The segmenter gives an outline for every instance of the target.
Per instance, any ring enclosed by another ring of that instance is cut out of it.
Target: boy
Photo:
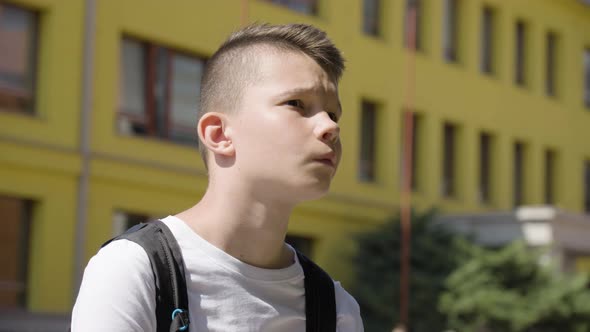
[[[189,301],[190,331],[305,331],[305,296],[303,270],[292,248],[284,243],[290,213],[298,203],[323,196],[328,190],[341,156],[338,121],[342,113],[337,88],[344,67],[342,55],[323,32],[307,24],[278,25],[253,25],[234,33],[209,60],[201,85],[201,99],[197,131],[200,141],[200,150],[209,172],[209,185],[201,201],[187,210],[163,219],[179,243],[185,263]],[[88,264],[73,312],[72,331],[156,331],[154,278],[146,252],[134,242],[119,239],[104,247]],[[363,331],[358,303],[336,282],[335,290],[338,331]]]

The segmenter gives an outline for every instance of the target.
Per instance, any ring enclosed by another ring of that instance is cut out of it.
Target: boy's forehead
[[[243,87],[247,90],[253,88],[266,97],[274,99],[279,99],[291,96],[309,94],[320,94],[333,99],[333,103],[339,106],[338,89],[338,83],[332,79],[322,66],[309,56],[301,51],[264,45],[247,50],[243,55],[251,61],[241,61],[245,66],[238,70],[243,70],[247,67],[251,68],[247,74],[249,83]]]

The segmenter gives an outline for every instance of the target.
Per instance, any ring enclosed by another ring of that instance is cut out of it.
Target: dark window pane
[[[495,13],[493,9],[489,7],[484,7],[482,14],[481,46],[481,71],[485,73],[491,74],[495,71],[493,57],[495,51],[494,48]]]
[[[142,134],[144,135],[148,133],[148,121],[146,103],[146,73],[147,65],[146,48],[141,42],[129,39],[123,39],[121,49],[120,69],[121,71],[119,89],[120,89],[119,100],[119,113],[118,124],[119,132],[126,134]]]
[[[585,105],[590,108],[590,49],[586,49],[584,53],[584,64],[585,80],[584,97]]]
[[[26,299],[29,249],[30,243],[32,202],[12,197],[0,196],[0,214],[2,217],[2,232],[0,232],[0,277],[0,309],[5,309],[26,308]]]
[[[480,202],[485,203],[490,202],[490,193],[491,164],[491,139],[492,141],[491,135],[484,133],[480,135],[480,151],[479,165],[480,169],[479,194]]]
[[[548,32],[546,36],[546,86],[545,84],[546,92],[547,96],[556,96],[556,75],[557,71],[556,67],[557,57],[557,38],[556,33]]]
[[[419,158],[418,154],[420,141],[419,138],[421,135],[421,117],[414,112],[412,115],[412,123],[413,127],[412,134],[412,166],[411,183],[411,187],[414,191],[418,190],[417,175],[417,171],[419,168],[418,162]]]
[[[545,157],[544,168],[545,172],[544,176],[545,180],[544,197],[545,204],[554,204],[554,194],[555,172],[555,152],[551,150],[547,150],[545,153]]]
[[[285,242],[289,244],[294,248],[305,255],[305,256],[309,258],[313,258],[313,241],[311,238],[293,235],[287,234]]]
[[[376,126],[377,108],[376,104],[367,101],[363,101],[361,107],[362,107],[361,116],[361,134],[359,166],[359,179],[363,181],[374,181],[376,176],[376,162],[375,158],[376,142]]]
[[[282,5],[296,11],[306,14],[317,14],[317,0],[266,0],[270,2],[277,4]]]
[[[456,126],[452,124],[447,123],[444,125],[443,140],[443,164],[442,193],[444,197],[450,197],[455,195],[455,175],[456,143]]]
[[[153,98],[155,113],[155,121],[154,126],[156,129],[156,135],[160,137],[167,138],[168,136],[168,116],[170,101],[170,84],[172,80],[171,71],[171,67],[172,55],[170,51],[162,47],[155,47],[155,61],[154,65],[155,75],[155,80],[151,91]]]
[[[401,132],[401,137],[400,142],[403,142],[402,147],[406,147],[405,141],[406,139],[407,122],[406,115],[411,113],[411,124],[412,128],[411,143],[411,177],[410,181],[411,189],[415,191],[419,190],[417,171],[419,168],[419,157],[418,153],[419,149],[421,133],[421,127],[422,117],[415,112],[403,112],[401,121],[403,130]],[[405,169],[404,162],[405,158],[404,149],[402,148],[400,160],[401,161],[400,170],[402,184],[407,175],[404,173]]]
[[[369,35],[378,36],[380,33],[380,22],[379,18],[380,6],[380,0],[363,0],[363,32]]]
[[[519,85],[526,85],[526,67],[525,63],[526,59],[526,26],[524,22],[518,21],[515,27],[515,83]]]
[[[169,137],[176,141],[185,142],[193,144],[197,144],[196,131],[196,116],[198,109],[200,86],[200,82],[203,71],[203,61],[199,59],[179,54],[176,54],[173,59],[172,68],[172,75],[173,79],[171,88],[169,130]]]
[[[514,154],[513,177],[513,196],[513,206],[517,207],[523,204],[524,194],[524,159],[525,147],[523,143],[517,142],[514,146]]]
[[[460,0],[445,0],[445,13],[443,31],[443,47],[444,57],[448,62],[453,62],[458,60],[458,30],[459,10],[458,5]]]
[[[0,3],[0,111],[33,112],[35,75],[37,32],[37,17],[36,13],[14,6]]]

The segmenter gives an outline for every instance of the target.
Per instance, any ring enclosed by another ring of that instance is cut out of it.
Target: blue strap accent
[[[177,308],[172,313],[172,318],[173,322],[175,318],[178,314],[182,314],[184,311],[184,310]],[[188,325],[185,325],[179,328],[180,331],[185,331],[188,327]]]

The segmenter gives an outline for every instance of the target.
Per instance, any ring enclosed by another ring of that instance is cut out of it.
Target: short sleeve
[[[363,323],[360,314],[360,309],[358,304],[354,298],[343,288],[339,282],[334,282],[337,313],[337,332],[363,332],[364,330]]]
[[[71,327],[73,332],[82,331],[88,332],[99,331],[156,331],[154,278],[148,256],[142,247],[135,243],[127,240],[118,240],[112,242],[100,250],[89,262],[85,270],[78,296],[72,312],[72,323]]]

